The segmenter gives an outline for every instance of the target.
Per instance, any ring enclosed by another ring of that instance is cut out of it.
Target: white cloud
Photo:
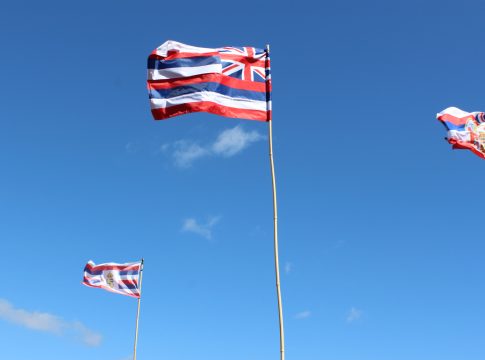
[[[239,153],[253,143],[266,138],[257,131],[245,131],[241,126],[237,126],[223,131],[217,136],[216,141],[203,145],[187,140],[180,140],[170,144],[164,144],[160,149],[162,153],[166,153],[171,152],[175,165],[181,168],[187,168],[191,166],[193,162],[204,157],[213,156],[218,156],[226,158],[231,157]]]
[[[189,218],[185,219],[183,224],[182,231],[187,232],[191,232],[199,235],[208,239],[212,239],[212,229],[219,221],[221,217],[211,217],[207,222],[203,224],[198,222],[195,218]]]
[[[129,142],[125,144],[125,151],[128,153],[136,153],[137,151],[137,144],[133,142]]]
[[[349,311],[347,315],[346,320],[349,323],[351,323],[356,321],[360,319],[362,315],[362,311],[354,307],[352,307]]]
[[[91,346],[99,346],[102,339],[101,335],[92,331],[79,322],[68,322],[57,316],[52,314],[40,312],[32,312],[25,310],[16,308],[6,300],[0,298],[0,318],[10,322],[33,330],[51,333],[59,336],[69,334],[78,339],[86,345]]]
[[[240,152],[247,147],[252,143],[264,139],[264,136],[256,131],[250,131],[246,132],[239,125],[233,128],[222,131],[212,146],[212,151],[216,154],[225,157],[230,157]]]
[[[288,274],[292,271],[293,267],[293,264],[290,262],[286,262],[285,265],[284,269],[286,274]]]
[[[184,140],[180,140],[173,144],[174,149],[173,156],[176,165],[182,168],[186,168],[191,166],[193,161],[205,156],[210,155],[209,150],[195,143],[191,143]]]
[[[311,311],[307,310],[300,312],[294,315],[295,319],[305,319],[310,317],[311,315]]]

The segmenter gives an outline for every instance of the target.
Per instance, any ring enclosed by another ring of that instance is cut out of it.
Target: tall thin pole
[[[268,97],[268,112],[269,116],[268,121],[269,155],[270,163],[272,180],[273,200],[274,224],[274,249],[275,265],[276,287],[278,306],[279,324],[280,346],[280,360],[285,360],[284,339],[284,328],[282,304],[280,282],[279,260],[278,237],[278,226],[276,186],[274,165],[272,135],[272,124],[271,99]],[[267,57],[269,58],[270,49],[268,44],[266,47]],[[266,86],[270,86],[268,82]]]
[[[138,299],[137,311],[136,322],[135,338],[134,345],[134,351],[133,360],[136,360],[137,356],[137,351],[138,331],[139,322],[140,308],[141,297],[142,285],[143,269],[144,263],[144,259],[141,260],[140,273],[140,277],[139,290],[140,296]]]

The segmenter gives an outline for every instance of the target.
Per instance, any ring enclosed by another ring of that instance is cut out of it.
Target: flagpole
[[[139,290],[140,296],[138,299],[137,311],[136,322],[135,338],[134,345],[134,351],[133,360],[136,360],[137,356],[136,354],[137,352],[138,331],[139,323],[140,307],[141,297],[142,287],[142,283],[143,269],[144,259],[142,258],[141,262],[140,273],[140,277]]]
[[[284,339],[284,328],[282,304],[280,282],[278,239],[278,229],[277,222],[278,218],[277,213],[277,205],[276,186],[274,165],[273,152],[272,129],[272,114],[271,107],[268,107],[269,113],[268,123],[269,155],[272,179],[273,201],[274,223],[274,249],[275,265],[276,287],[278,305],[279,325],[280,347],[280,360],[285,360]],[[269,45],[266,45],[266,51],[269,59],[270,49]],[[270,103],[272,99],[268,99]]]

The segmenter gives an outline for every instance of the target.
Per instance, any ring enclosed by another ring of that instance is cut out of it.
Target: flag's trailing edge
[[[445,139],[452,145],[453,149],[468,149],[480,157],[485,159],[485,112],[475,112],[469,113],[454,107],[450,107],[437,114],[437,119],[443,123],[448,132],[448,137]]]
[[[84,275],[83,284],[90,287],[101,288],[112,292],[137,298],[141,296],[139,289],[139,280],[141,269],[141,262],[119,264],[115,263],[108,263],[96,265],[93,261],[89,261],[84,268]]]
[[[148,75],[147,84],[152,113],[156,121],[194,112],[207,112],[228,117],[264,121],[271,120],[271,89],[270,60],[267,51],[251,47],[241,47],[205,48],[191,46],[173,41],[167,41],[152,52],[148,58]]]

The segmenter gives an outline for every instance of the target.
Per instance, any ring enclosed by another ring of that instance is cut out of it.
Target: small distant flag
[[[485,159],[485,112],[473,112],[469,113],[455,107],[450,107],[437,114],[437,119],[443,123],[448,132],[448,135],[445,139],[451,144],[453,149],[468,149],[480,157]]]
[[[166,41],[148,56],[148,75],[147,84],[152,114],[155,119],[159,120],[194,112],[207,112],[228,117],[264,121],[269,121],[271,117],[271,84],[269,55],[267,51],[253,47],[238,47],[204,48],[192,46],[173,41]]]
[[[137,298],[140,298],[141,292],[139,284],[140,274],[142,270],[142,262],[137,262],[120,264],[114,263],[106,263],[97,265],[93,262],[89,260],[84,269],[84,275],[83,284],[90,287],[101,288],[112,292]]]

